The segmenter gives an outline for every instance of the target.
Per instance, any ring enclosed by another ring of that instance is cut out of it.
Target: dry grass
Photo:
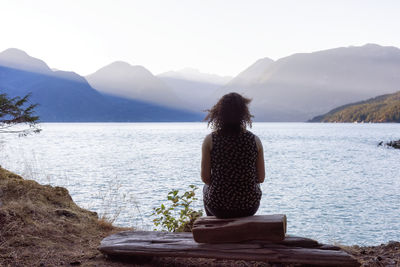
[[[34,181],[23,179],[19,176],[0,167],[0,266],[57,266],[74,264],[104,266],[122,266],[108,261],[98,252],[97,248],[102,238],[110,234],[124,229],[114,227],[111,223],[105,220],[99,220],[96,213],[81,208],[73,202],[66,188],[41,185]]]
[[[99,226],[103,229],[109,231],[113,230],[115,228],[112,223],[112,222],[108,220],[105,218],[99,218],[98,221]]]

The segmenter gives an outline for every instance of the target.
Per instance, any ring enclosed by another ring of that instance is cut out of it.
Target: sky
[[[76,72],[81,75],[87,75],[116,60],[122,60],[134,65],[142,65],[154,74],[191,67],[207,73],[235,76],[260,58],[268,57],[275,60],[296,53],[310,52],[338,47],[363,45],[369,43],[400,47],[400,0],[279,0],[273,1],[259,0],[104,0],[0,0],[0,51],[13,47],[21,49],[30,55],[44,60],[51,68]]]

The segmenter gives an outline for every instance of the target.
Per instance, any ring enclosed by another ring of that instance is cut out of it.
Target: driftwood
[[[238,260],[261,261],[273,263],[299,264],[325,266],[359,266],[357,260],[337,247],[327,246],[320,244],[316,241],[305,238],[288,236],[283,241],[275,243],[266,241],[258,241],[258,240],[242,243],[232,243],[200,244],[195,242],[191,233],[175,233],[142,231],[125,231],[107,237],[102,240],[99,250],[104,254],[115,257],[122,256],[147,256],[170,257],[188,257],[211,258]]]
[[[202,217],[196,220],[192,229],[193,237],[196,242],[203,243],[224,243],[241,242],[251,240],[281,241],[285,238],[287,220],[285,215],[281,214],[277,214],[273,215],[258,215],[240,218],[224,219],[219,219],[213,216]]]

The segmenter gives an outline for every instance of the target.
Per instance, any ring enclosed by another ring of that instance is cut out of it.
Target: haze
[[[396,34],[400,26],[399,1],[347,1],[321,1],[315,0],[293,1],[180,1],[176,0],[126,1],[119,0],[107,1],[64,1],[38,0],[34,1],[4,0],[0,2],[0,16],[1,34],[0,51],[13,47],[21,49],[33,56],[42,59],[52,68],[75,71],[81,75],[87,75],[116,60],[126,61],[133,65],[143,65],[154,74],[190,67],[199,69],[203,72],[234,76],[260,58],[268,57],[275,60],[299,52],[311,52],[335,47],[373,43],[390,46],[400,46],[400,35]]]

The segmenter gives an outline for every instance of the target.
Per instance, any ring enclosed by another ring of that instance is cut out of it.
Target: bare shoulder
[[[255,140],[258,150],[262,150],[263,148],[262,143],[258,136],[254,135]]]
[[[212,135],[211,133],[207,135],[206,136],[203,141],[203,148],[211,149],[212,143]]]
[[[206,135],[204,139],[204,142],[208,142],[206,143],[211,142],[212,142],[212,133],[211,133],[207,135]]]

